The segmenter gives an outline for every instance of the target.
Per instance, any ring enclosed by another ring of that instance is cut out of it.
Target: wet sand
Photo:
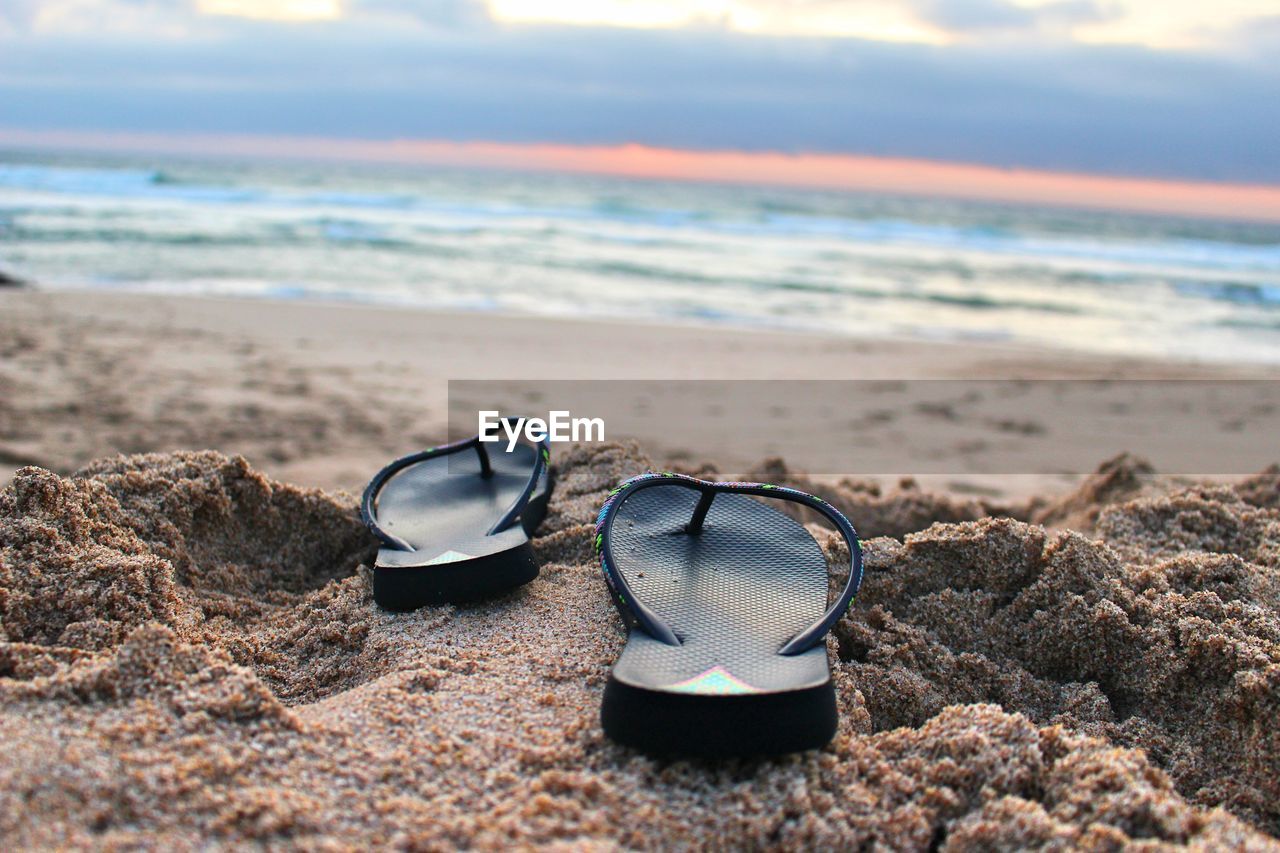
[[[374,550],[349,494],[311,488],[355,485],[407,440],[431,439],[433,403],[403,392],[404,370],[449,376],[452,355],[426,365],[378,355],[404,345],[368,342],[369,371],[335,344],[308,362],[297,355],[325,312],[237,314],[227,303],[114,297],[72,305],[71,295],[26,294],[0,305],[0,437],[14,477],[0,493],[0,834],[16,847],[275,845],[336,849],[385,845],[422,849],[519,846],[1019,848],[1167,843],[1280,850],[1280,527],[1280,467],[1228,484],[1172,482],[1132,455],[1107,461],[1085,482],[1041,492],[982,496],[854,480],[815,483],[778,460],[759,462],[748,475],[817,490],[853,517],[866,541],[868,571],[857,605],[828,641],[841,711],[840,732],[827,749],[785,759],[710,763],[654,760],[608,743],[597,723],[601,688],[624,638],[591,553],[589,529],[609,487],[655,463],[636,443],[557,450],[557,491],[535,543],[543,574],[516,594],[480,605],[389,615],[373,605],[366,572]],[[287,346],[250,328],[294,316]],[[687,331],[710,365],[731,343]],[[525,365],[573,355],[553,334]],[[927,375],[960,367],[946,350],[913,366]],[[1001,355],[979,351],[965,368],[1003,370]],[[894,370],[893,342],[864,345]],[[761,370],[804,370],[774,353]],[[836,344],[779,339],[778,351]],[[838,565],[840,544],[814,530]],[[111,455],[183,447],[221,450]],[[706,460],[688,460],[685,470],[712,473]],[[370,399],[396,415],[379,418]]]

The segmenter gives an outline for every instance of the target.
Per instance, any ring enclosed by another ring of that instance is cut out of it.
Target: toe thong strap
[[[519,520],[535,491],[544,486],[549,476],[550,444],[548,438],[544,438],[535,445],[536,456],[534,467],[524,488],[500,519],[490,529],[486,535],[492,535],[507,529]]]

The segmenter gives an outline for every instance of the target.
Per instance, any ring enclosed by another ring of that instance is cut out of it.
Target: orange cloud
[[[0,130],[0,144],[137,152],[144,151],[216,155],[264,156],[297,159],[337,159],[463,167],[610,175],[644,179],[761,184],[822,189],[894,193],[1141,212],[1280,222],[1280,186],[1210,183],[1012,169],[933,161],[834,154],[677,150],[636,145],[594,146],[482,142],[345,140],[309,137],[189,136]]]
[[[428,162],[517,168],[534,166],[548,170],[696,181],[745,182],[826,189],[898,193],[1149,212],[1280,221],[1280,187],[1205,183],[1011,169],[921,160],[843,155],[671,150],[640,146],[598,147],[540,145],[522,146],[488,143],[455,144],[433,143],[397,143],[400,149]]]

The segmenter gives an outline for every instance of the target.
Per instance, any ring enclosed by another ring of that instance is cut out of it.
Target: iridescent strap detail
[[[378,472],[365,488],[360,506],[361,519],[370,531],[388,548],[404,551],[416,550],[411,544],[385,530],[378,524],[374,512],[377,496],[385,485],[393,476],[406,468],[431,458],[452,454],[471,448],[475,449],[480,459],[482,478],[492,476],[492,469],[486,443],[477,435],[466,439],[430,448],[396,459]],[[492,535],[508,528],[520,517],[535,490],[547,475],[550,461],[550,442],[545,438],[536,444],[535,464],[529,479],[522,491],[507,510],[485,534]]]
[[[792,488],[770,484],[738,481],[712,482],[670,472],[651,472],[628,479],[612,490],[598,515],[594,532],[594,545],[614,601],[628,628],[638,627],[653,637],[670,645],[680,645],[680,641],[663,621],[633,595],[625,580],[614,564],[608,541],[609,529],[617,509],[632,495],[641,489],[664,485],[680,486],[703,492],[704,498],[700,502],[691,521],[691,527],[698,527],[717,493],[739,493],[791,501],[810,507],[829,519],[845,539],[851,553],[848,580],[840,595],[823,616],[786,643],[778,652],[783,655],[797,655],[817,645],[853,604],[863,576],[863,557],[857,533],[846,517],[838,510],[820,498]]]

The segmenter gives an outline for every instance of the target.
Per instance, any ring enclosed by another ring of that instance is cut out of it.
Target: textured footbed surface
[[[529,539],[520,522],[491,536],[484,535],[512,505],[527,484],[539,451],[521,443],[508,452],[502,442],[487,446],[494,475],[483,478],[478,452],[471,448],[425,460],[401,470],[384,485],[376,501],[376,516],[381,527],[415,547],[413,552],[380,549],[377,564],[381,567],[415,566],[448,563],[491,554],[517,547]],[[532,497],[545,493],[547,485],[545,475]]]
[[[763,502],[742,494],[720,493],[714,498],[700,534],[684,532],[701,494],[693,489],[672,485],[639,489],[616,510],[609,534],[612,561],[636,597],[670,627],[683,644],[674,647],[634,630],[613,671],[613,678],[635,687],[681,693],[731,695],[795,690],[824,685],[830,678],[824,643],[800,655],[783,656],[776,653],[789,640],[821,617],[827,609],[828,566],[820,547],[800,523]]]

